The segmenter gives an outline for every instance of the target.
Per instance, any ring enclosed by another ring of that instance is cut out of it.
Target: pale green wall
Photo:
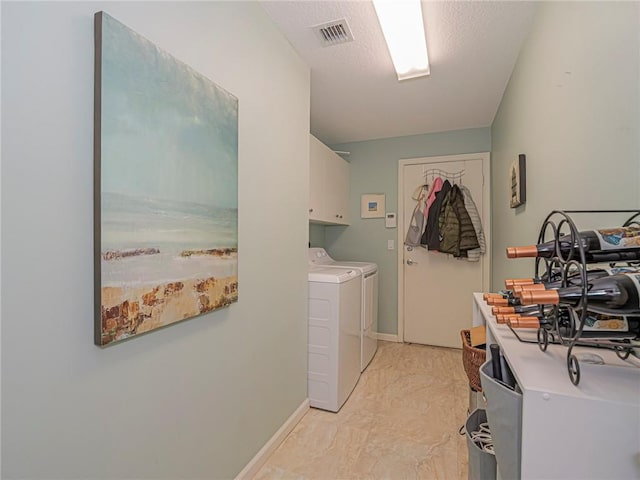
[[[397,334],[397,245],[394,251],[387,250],[387,240],[397,241],[397,229],[387,229],[384,225],[384,219],[360,219],[361,195],[367,193],[385,193],[386,211],[397,212],[398,161],[402,159],[489,151],[491,147],[490,128],[482,128],[430,134],[391,138],[344,144],[331,146],[337,150],[352,152],[348,157],[350,164],[350,207],[351,225],[347,227],[335,226],[325,226],[325,247],[334,258],[342,260],[369,261],[377,263],[379,267],[379,332],[390,334]]]
[[[2,478],[164,479],[226,479],[234,477],[307,397],[307,202],[290,199],[308,199],[309,71],[257,2],[84,2],[2,3]],[[239,98],[239,303],[102,350],[93,345],[93,32],[93,13],[103,9]]]
[[[309,241],[312,247],[325,247],[325,226],[323,225],[309,223]]]
[[[505,246],[535,243],[542,223],[549,212],[556,209],[629,209],[639,207],[640,142],[640,2],[542,2],[538,7],[531,31],[523,47],[492,127],[492,155],[493,289],[502,288],[504,278],[531,276],[534,262],[526,260],[508,260],[505,255]],[[510,164],[521,152],[527,155],[527,204],[515,210],[509,208],[507,176]],[[573,215],[579,229],[617,225],[622,218],[609,215],[582,215]]]

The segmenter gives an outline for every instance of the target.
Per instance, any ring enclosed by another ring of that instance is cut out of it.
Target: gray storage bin
[[[479,409],[486,409],[486,403],[483,397],[482,392],[475,391],[471,386],[469,389],[469,404],[467,412],[467,415],[470,415],[474,410]]]
[[[468,480],[492,480],[496,479],[496,460],[495,455],[484,451],[472,441],[470,436],[471,432],[477,431],[481,423],[487,422],[486,411],[481,409],[476,409],[470,414],[465,423],[465,428],[468,451]]]
[[[492,434],[496,456],[498,470],[502,479],[507,480],[515,480],[521,478],[520,466],[521,462],[521,452],[522,394],[506,387],[497,382],[493,377],[493,371],[490,359],[480,367],[480,377],[483,390],[486,400],[486,409],[489,426]],[[510,372],[506,372],[507,383],[515,384]]]

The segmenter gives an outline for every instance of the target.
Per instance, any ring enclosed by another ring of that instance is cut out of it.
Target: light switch
[[[394,250],[395,246],[395,241],[393,240],[388,240],[387,247],[388,250]]]

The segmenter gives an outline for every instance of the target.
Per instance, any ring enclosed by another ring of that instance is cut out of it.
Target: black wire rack
[[[587,265],[585,247],[580,238],[578,229],[571,216],[586,214],[628,213],[632,215],[624,222],[623,226],[640,225],[640,210],[554,210],[544,220],[538,239],[538,244],[550,241],[555,241],[554,254],[550,257],[537,257],[535,261],[535,278],[546,278],[552,281],[560,281],[562,287],[568,286],[568,278],[580,278],[579,285],[583,292],[578,304],[571,308],[567,307],[573,319],[574,328],[568,328],[559,322],[559,306],[544,310],[540,305],[540,313],[543,320],[537,332],[537,342],[523,338],[509,325],[510,329],[519,340],[526,343],[537,343],[543,352],[547,350],[548,344],[558,344],[567,347],[567,370],[573,384],[578,385],[580,381],[580,365],[577,357],[572,353],[575,346],[584,346],[614,350],[620,359],[627,360],[634,346],[630,343],[636,334],[630,333],[621,334],[615,333],[588,339],[584,330],[589,311],[587,293],[589,286],[587,279]],[[639,266],[640,262],[627,262],[626,266]],[[561,248],[561,237],[566,248]],[[616,262],[610,262],[611,267],[616,266]]]

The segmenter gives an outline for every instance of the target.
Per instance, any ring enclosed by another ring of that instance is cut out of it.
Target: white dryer
[[[309,293],[308,310],[308,393],[310,406],[335,412],[339,410],[353,390],[360,376],[360,332],[362,276],[358,269],[341,269],[310,266],[308,278]]]
[[[361,315],[360,338],[361,349],[360,360],[360,367],[363,372],[371,361],[377,350],[378,314],[378,267],[376,263],[364,262],[336,261],[328,255],[324,248],[313,247],[308,250],[309,265],[322,266],[333,268],[353,268],[359,270],[362,274],[363,279],[362,286],[362,300]]]

